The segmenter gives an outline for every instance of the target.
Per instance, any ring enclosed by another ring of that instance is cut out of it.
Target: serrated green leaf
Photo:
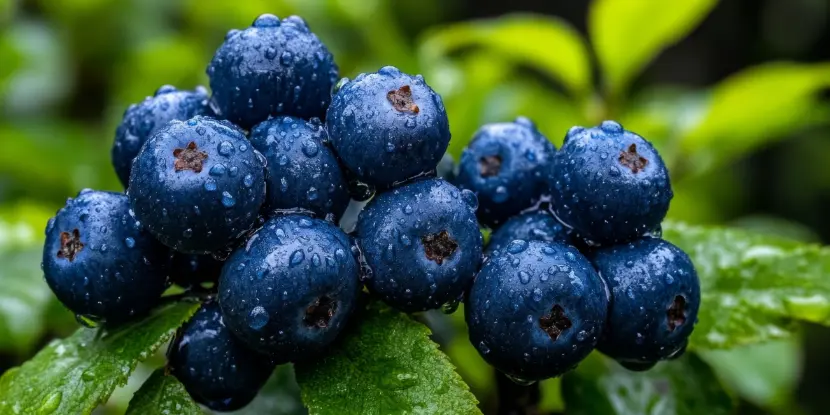
[[[830,249],[737,229],[691,226],[674,222],[665,222],[663,237],[686,251],[695,265],[701,284],[701,304],[697,324],[691,338],[690,348],[724,348],[790,336],[798,319],[830,326]]]
[[[821,91],[830,86],[830,63],[804,64],[776,62],[764,64],[735,74],[718,85],[711,92],[708,105],[697,126],[680,137],[680,149],[687,162],[685,167],[693,172],[702,172],[724,163],[745,152],[776,139],[782,137],[796,129],[827,122],[826,115],[822,107],[818,105]]]
[[[556,18],[538,15],[512,15],[495,19],[474,21],[454,24],[431,32],[423,39],[420,48],[421,62],[426,66],[457,50],[473,46],[482,47],[521,64],[530,65],[557,80],[576,96],[583,97],[591,92],[591,69],[588,51],[584,40],[579,33],[567,23]]]
[[[605,78],[606,86],[613,97],[622,95],[633,78],[664,49],[680,40],[699,24],[716,4],[718,0],[659,1],[647,0],[595,0],[589,12],[589,29],[592,43]]]
[[[594,414],[615,415],[725,415],[731,413],[734,406],[733,402],[720,385],[710,368],[695,355],[689,354],[675,361],[665,362],[646,372],[633,372],[626,370],[610,359],[595,353],[581,363],[577,370],[564,375],[562,382],[562,391],[568,415]]]
[[[143,360],[171,338],[175,332],[198,308],[199,304],[180,302],[159,308],[144,319],[126,324],[113,330],[81,328],[68,338],[53,341],[32,359],[21,366],[11,369],[0,378],[0,414],[47,413],[70,414],[88,414],[100,404],[106,401],[116,386],[123,386],[139,361]]]
[[[181,383],[172,375],[166,374],[164,367],[155,371],[136,393],[130,403],[125,415],[167,415],[171,414],[182,415],[205,415],[199,406],[190,396]]]
[[[413,321],[404,314],[374,303],[352,317],[360,323],[353,326],[337,346],[318,361],[296,366],[297,378],[301,388],[303,399],[311,414],[374,414],[378,415],[397,414],[479,414],[477,402],[448,359],[429,338],[430,330],[426,327]]]

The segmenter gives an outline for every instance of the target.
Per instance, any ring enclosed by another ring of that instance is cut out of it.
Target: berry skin
[[[244,407],[254,399],[273,371],[275,366],[267,356],[256,353],[244,347],[241,341],[235,338],[224,324],[220,308],[216,302],[211,301],[204,303],[196,313],[178,332],[168,351],[168,367],[173,375],[181,382],[194,400],[215,411],[232,411]]]
[[[516,240],[555,242],[570,244],[570,236],[565,228],[549,213],[541,211],[527,213],[512,217],[491,234],[490,239],[485,251],[485,255],[491,255],[496,254],[506,248],[511,241]]]
[[[573,368],[594,349],[605,323],[608,305],[604,285],[588,260],[573,247],[553,242],[513,240],[505,249],[504,253],[489,259],[483,266],[468,294],[465,311],[471,342],[486,361],[505,374],[518,380],[539,380],[559,376]]]
[[[331,90],[338,78],[338,68],[330,52],[299,16],[292,16],[282,19],[270,14],[263,14],[254,21],[251,27],[243,30],[232,30],[227,33],[224,43],[219,47],[207,69],[214,100],[223,117],[244,128],[248,129],[271,116],[290,115],[302,118],[324,117],[331,98]]]
[[[479,222],[489,226],[499,225],[511,217],[532,206],[548,191],[547,187],[549,180],[551,162],[556,150],[555,146],[537,130],[533,122],[526,118],[520,117],[513,122],[486,124],[479,129],[461,156],[458,175],[455,183],[461,188],[472,190],[478,197],[480,205],[478,212]]]
[[[193,91],[181,91],[170,85],[166,85],[159,88],[152,97],[148,97],[140,103],[132,105],[125,111],[121,122],[116,130],[116,136],[111,152],[112,162],[116,172],[122,184],[127,187],[134,158],[138,155],[143,145],[153,134],[172,120],[186,120],[198,115],[212,115],[208,99],[208,91],[203,87],[198,87]]]
[[[225,322],[231,330],[251,348],[270,355],[281,362],[298,361],[315,356],[334,340],[346,324],[355,307],[360,290],[358,262],[351,254],[348,236],[329,222],[295,214],[272,218],[248,241],[247,245],[234,252],[225,264],[219,283],[219,299]]]
[[[306,121],[298,118],[285,116],[267,120],[254,127],[249,138],[254,147],[267,158],[267,182],[268,194],[265,208],[269,211],[295,209],[307,209],[322,218],[329,214],[339,219],[345,210],[350,200],[347,179],[341,170],[335,154],[328,146],[328,137],[323,126],[318,120]]]
[[[447,149],[450,139],[449,124],[445,108],[440,96],[428,86],[421,75],[413,76],[403,73],[393,66],[386,66],[374,73],[362,74],[341,86],[332,99],[327,115],[327,126],[335,150],[341,158],[345,166],[363,182],[383,188],[388,188],[394,184],[434,170]]]
[[[173,252],[171,256],[170,274],[172,282],[184,288],[191,288],[199,285],[203,283],[217,283],[222,269],[223,263],[209,255],[196,255],[184,254]]]
[[[661,360],[676,357],[684,350],[697,318],[700,301],[700,290],[698,278],[692,262],[684,252],[670,243],[657,238],[644,238],[630,243],[601,249],[594,253],[592,262],[610,289],[611,297],[607,328],[598,346],[599,350],[632,370],[646,370]]]
[[[356,237],[364,258],[372,273],[364,282],[370,291],[390,305],[406,312],[413,312],[433,309],[456,302],[471,283],[481,261],[482,238],[475,216],[476,199],[472,192],[460,190],[441,179],[426,179],[402,186],[376,196],[361,212],[356,229]]]
[[[59,300],[74,313],[89,320],[98,321],[119,322],[146,312],[156,304],[167,286],[167,249],[153,239],[131,214],[128,200],[126,195],[108,192],[84,190],[76,198],[68,200],[66,205],[48,222],[42,261],[42,265],[46,281]]]
[[[662,159],[649,142],[613,121],[605,121],[600,126],[592,128],[573,127],[567,134],[564,144],[554,159],[551,191],[556,215],[565,225],[574,229],[578,235],[591,245],[603,245],[627,242],[654,231],[658,227],[668,211],[670,201],[673,195],[667,169]]]
[[[220,121],[207,117],[198,116],[186,121],[173,121],[149,139],[135,160],[130,183],[129,197],[137,218],[164,244],[182,253],[205,254],[222,249],[251,228],[265,199],[264,158],[253,148],[241,131],[226,121]]]

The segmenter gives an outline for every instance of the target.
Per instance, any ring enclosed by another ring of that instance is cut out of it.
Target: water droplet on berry
[[[230,208],[234,206],[235,206],[236,202],[232,195],[229,192],[225,191],[222,194],[222,203],[226,208]]]
[[[218,151],[220,155],[227,157],[234,153],[234,147],[232,143],[228,141],[222,141],[218,146]]]
[[[265,309],[261,306],[255,306],[249,314],[248,324],[251,329],[255,330],[259,330],[263,328],[269,322],[270,318],[268,314]]]

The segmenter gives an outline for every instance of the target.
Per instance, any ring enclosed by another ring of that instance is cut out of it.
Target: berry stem
[[[526,386],[518,384],[513,381],[500,372],[496,372],[496,376],[498,395],[498,415],[536,415],[540,414],[538,406],[541,399],[540,387],[538,381]]]

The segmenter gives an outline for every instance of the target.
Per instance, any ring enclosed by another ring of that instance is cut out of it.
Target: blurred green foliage
[[[767,62],[738,72],[719,83],[702,89],[683,85],[640,85],[637,78],[661,52],[684,39],[719,4],[716,0],[665,2],[638,0],[595,0],[587,18],[587,38],[569,22],[551,16],[516,14],[490,19],[450,22],[460,0],[253,0],[242,2],[215,0],[0,0],[0,262],[0,351],[17,363],[33,354],[35,347],[51,336],[71,333],[74,325],[48,292],[37,268],[42,226],[49,214],[83,187],[120,190],[109,162],[109,147],[123,110],[166,83],[186,88],[207,84],[204,68],[228,29],[245,27],[262,12],[302,15],[334,53],[344,77],[392,64],[408,72],[421,73],[443,97],[450,117],[453,137],[450,152],[457,157],[480,124],[527,115],[557,145],[571,125],[591,125],[612,117],[655,143],[669,164],[676,196],[669,217],[693,223],[724,223],[796,239],[815,240],[817,233],[790,221],[762,216],[735,218],[751,203],[739,163],[770,144],[808,131],[811,137],[793,142],[792,149],[772,166],[790,186],[788,202],[795,211],[822,200],[797,191],[805,176],[830,190],[830,170],[824,168],[830,107],[821,93],[830,87],[830,63]],[[596,355],[580,374],[595,372],[602,377],[565,379],[565,395],[583,393],[586,388],[608,388],[608,382],[623,382],[617,394],[629,393],[628,400],[595,402],[607,411],[668,410],[680,399],[668,393],[653,399],[645,392],[665,384],[689,387],[692,400],[707,396],[732,405],[732,400],[702,384],[689,386],[681,371],[692,366],[702,382],[723,382],[732,394],[770,412],[787,413],[801,368],[799,337],[724,351],[705,351],[651,374],[653,381],[631,381]],[[460,313],[450,320],[455,334],[441,344],[484,407],[493,403],[494,375],[468,343]],[[563,410],[558,380],[543,383],[543,410]],[[123,410],[131,395],[115,394],[109,407]],[[286,389],[276,387],[267,395],[276,396]],[[278,413],[303,412],[291,407]],[[153,370],[142,368],[144,378]]]

